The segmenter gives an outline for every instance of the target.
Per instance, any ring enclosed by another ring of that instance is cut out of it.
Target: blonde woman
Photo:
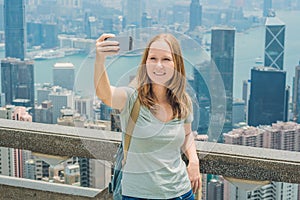
[[[186,79],[184,63],[179,43],[173,35],[169,34],[160,34],[154,37],[149,43],[145,49],[137,75],[137,88],[125,87],[115,87],[111,85],[105,69],[105,60],[106,56],[118,54],[119,49],[119,45],[117,41],[108,41],[107,38],[114,37],[114,34],[104,34],[96,41],[96,55],[94,77],[95,90],[98,97],[107,105],[122,112],[120,114],[123,133],[124,134],[132,107],[138,97],[141,105],[139,115],[133,133],[125,165],[123,167],[122,190],[122,200],[133,199],[184,199],[189,200],[194,199],[194,194],[201,186],[201,178],[199,168],[199,161],[196,153],[196,149],[191,128],[192,116],[192,107],[191,102],[185,90],[186,86]],[[187,167],[181,158],[181,151],[190,159]]]

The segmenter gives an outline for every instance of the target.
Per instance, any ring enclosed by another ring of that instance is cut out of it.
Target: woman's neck
[[[153,92],[157,100],[157,103],[164,103],[168,102],[167,93],[167,88],[165,86],[156,84],[153,84],[152,86]]]

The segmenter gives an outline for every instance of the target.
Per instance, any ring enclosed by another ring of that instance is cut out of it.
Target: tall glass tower
[[[142,14],[144,10],[145,5],[144,1],[138,0],[126,0],[125,14],[126,22],[127,25],[135,25],[138,27],[140,27],[142,18]]]
[[[263,7],[263,16],[266,17],[268,16],[270,9],[272,9],[272,0],[264,0]]]
[[[192,0],[191,4],[190,5],[190,13],[189,30],[192,31],[194,30],[196,26],[201,26],[202,22],[202,7],[199,2],[199,0]]]
[[[226,111],[225,122],[222,133],[226,133],[232,130],[232,113],[233,91],[233,80],[234,58],[235,32],[235,29],[231,28],[212,28],[211,51],[211,59],[215,64],[221,75],[224,84],[226,96]]]
[[[266,28],[265,39],[265,51],[264,62],[264,66],[271,67],[278,69],[283,70],[284,60],[284,53],[285,33],[285,24],[280,20],[276,17],[268,17],[265,24]]]
[[[4,19],[5,41],[5,57],[20,58],[18,59],[24,60],[25,56],[25,9],[24,0],[4,0]]]
[[[295,68],[295,75],[293,87],[293,121],[300,123],[300,61],[299,62],[299,66],[298,64]]]
[[[286,76],[286,72],[284,71],[269,67],[256,67],[251,70],[251,86],[248,111],[248,125],[253,126],[266,125],[270,125],[279,121],[286,121],[287,112],[286,105]]]
[[[34,110],[34,66],[32,61],[21,61],[15,58],[6,58],[1,61],[1,83],[2,91],[5,95],[6,104],[13,104],[11,105],[30,107]]]

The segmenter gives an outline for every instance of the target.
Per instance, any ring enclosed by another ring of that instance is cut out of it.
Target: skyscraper
[[[19,58],[24,61],[25,55],[25,50],[26,50],[25,46],[26,42],[25,37],[25,7],[24,0],[4,0],[4,18],[5,40],[5,57]]]
[[[293,121],[300,123],[300,62],[299,60],[299,65],[295,67],[295,76],[294,80],[293,97]]]
[[[267,17],[270,11],[271,8],[272,10],[272,0],[264,0],[263,7],[263,16],[266,17]]]
[[[91,37],[91,24],[89,19],[89,15],[86,11],[84,21],[84,29],[86,36],[86,38],[90,39]]]
[[[21,178],[25,178],[26,174],[25,161],[29,158],[31,153],[30,152],[25,150],[8,148],[0,147],[0,174],[4,175],[17,177]],[[0,118],[7,119],[22,121],[27,121],[32,122],[32,118],[27,112],[25,107],[17,107],[10,105],[11,106],[6,106],[6,108],[1,108],[0,111]]]
[[[233,144],[256,147],[276,149],[282,150],[295,151],[300,151],[300,147],[299,143],[300,137],[300,125],[296,123],[292,122],[278,122],[271,124],[271,126],[250,127],[246,127],[235,129],[227,134],[224,135],[225,143],[228,144]],[[225,182],[226,193],[223,195],[227,195],[225,199],[233,200],[238,199],[245,199],[249,200],[254,199],[286,199],[297,200],[298,186],[297,184],[284,183],[278,182],[273,182],[258,189],[253,191],[247,191],[241,190],[232,184]]]
[[[0,31],[3,31],[4,29],[4,8],[3,10],[4,7],[4,3],[3,5],[4,1],[5,0],[0,0]]]
[[[251,85],[249,102],[248,111],[248,125],[253,126],[266,125],[270,125],[278,121],[286,121],[287,112],[286,107],[285,87],[286,81],[286,72],[284,71],[269,67],[256,67],[251,70]]]
[[[218,180],[214,179],[213,179],[209,181],[207,187],[207,200],[223,200],[224,190],[224,183]]]
[[[53,88],[52,90],[52,85],[48,83],[44,83],[41,87],[42,88],[38,88],[37,91],[37,104],[38,106],[42,104],[42,102],[49,100],[49,94],[52,92]]]
[[[265,24],[266,28],[265,39],[265,47],[264,66],[265,66],[283,70],[284,58],[284,53],[285,33],[285,24],[280,20],[276,17],[268,17]]]
[[[201,26],[202,22],[202,7],[199,2],[199,0],[192,0],[191,4],[190,5],[190,13],[189,26],[189,30],[192,31],[194,30],[196,26]]]
[[[73,95],[72,91],[63,89],[60,87],[54,87],[53,90],[53,92],[49,94],[49,100],[52,101],[53,107],[53,123],[56,124],[57,122],[57,117],[58,119],[60,115],[60,111],[63,107],[68,108],[73,108]]]
[[[245,103],[246,108],[247,107],[248,101],[248,90],[249,92],[248,87],[249,83],[248,85],[248,80],[243,80],[242,91],[242,99]]]
[[[141,24],[142,14],[144,10],[144,1],[140,0],[126,0],[125,14],[126,24],[127,26],[131,25],[135,25],[138,27],[140,27]]]
[[[56,63],[53,68],[53,83],[55,86],[59,86],[66,89],[71,90],[73,90],[75,78],[75,68],[73,64],[71,63]]]
[[[34,66],[32,61],[21,61],[15,58],[7,58],[2,60],[1,61],[1,82],[2,92],[5,93],[5,98],[6,104],[19,105],[20,102],[24,103],[25,101],[25,106],[34,109]]]
[[[75,111],[80,114],[80,115],[85,117],[87,119],[92,119],[93,117],[93,99],[88,97],[85,97],[87,98],[77,96],[76,98],[75,96]]]
[[[221,75],[224,84],[226,96],[226,111],[225,122],[222,133],[226,133],[232,129],[232,113],[233,91],[233,80],[234,58],[235,32],[235,29],[231,28],[212,28],[211,51],[211,59],[215,64]]]
[[[209,71],[211,66],[209,62],[203,62],[199,64],[198,64],[194,67],[193,72],[194,79],[192,84],[193,86],[194,91],[191,91],[190,94],[191,96],[194,92],[199,103],[199,110],[200,114],[199,119],[199,124],[197,124],[197,132],[200,134],[207,134],[209,126],[210,117],[211,101],[210,93],[208,87],[207,82],[205,82],[204,77],[209,77]],[[195,115],[194,118],[194,122],[196,118],[196,116]]]

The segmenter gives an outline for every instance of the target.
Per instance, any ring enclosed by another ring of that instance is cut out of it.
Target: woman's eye
[[[156,58],[155,57],[151,57],[150,60],[155,60]]]
[[[169,58],[164,58],[165,61],[171,61],[171,59]]]

